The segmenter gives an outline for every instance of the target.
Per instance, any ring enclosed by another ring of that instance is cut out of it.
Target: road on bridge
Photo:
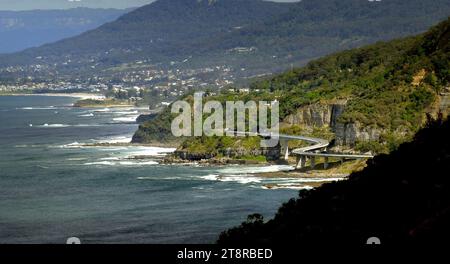
[[[372,155],[356,154],[334,153],[327,153],[326,148],[330,145],[329,141],[324,139],[311,137],[291,135],[281,134],[269,132],[251,133],[253,132],[234,132],[238,135],[242,135],[257,136],[268,138],[278,138],[280,142],[281,151],[284,156],[284,160],[288,160],[289,154],[288,141],[295,140],[305,141],[306,142],[311,143],[311,145],[304,147],[295,149],[290,152],[295,155],[296,155],[297,159],[296,168],[300,169],[305,167],[306,159],[311,159],[311,167],[314,168],[315,166],[315,157],[324,157],[325,161],[324,164],[325,170],[328,166],[328,158],[340,158],[342,162],[346,159],[369,159],[374,157]]]

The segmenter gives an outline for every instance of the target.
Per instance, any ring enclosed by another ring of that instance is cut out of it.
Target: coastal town
[[[9,67],[0,69],[0,72],[7,73],[21,73],[26,76],[13,82],[3,82],[0,86],[0,94],[46,93],[71,93],[76,92],[104,94],[109,97],[121,99],[128,99],[137,101],[144,100],[149,104],[157,102],[159,103],[172,100],[196,89],[200,89],[219,90],[225,87],[234,85],[246,69],[243,68],[238,70],[240,73],[236,74],[236,70],[231,67],[223,65],[195,69],[189,68],[177,67],[177,62],[171,62],[172,66],[166,69],[160,68],[150,65],[145,61],[137,61],[132,64],[128,64],[122,69],[112,72],[112,70],[104,71],[94,71],[89,77],[71,78],[65,78],[61,75],[59,78],[41,77],[37,78],[39,72],[43,71],[47,72],[41,76],[50,76],[47,68],[40,65],[29,66],[34,69],[25,69],[21,66]],[[35,72],[32,74],[26,74],[30,72]]]

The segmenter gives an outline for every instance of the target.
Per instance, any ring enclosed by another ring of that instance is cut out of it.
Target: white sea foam
[[[18,148],[35,148],[42,147],[42,145],[16,145],[13,147]]]
[[[101,109],[95,109],[94,112],[102,113],[105,112],[111,112],[111,109],[109,108],[105,108]]]
[[[335,177],[331,178],[324,177],[310,178],[303,177],[295,178],[279,178],[276,177],[272,178],[266,178],[264,182],[277,183],[289,184],[294,183],[308,183],[325,182],[338,181],[346,179],[344,178],[346,177],[339,178]]]
[[[126,153],[127,155],[132,156],[162,156],[172,153],[177,149],[175,148],[171,148],[151,147],[132,147],[130,150],[130,152]]]
[[[51,124],[45,123],[45,124],[37,126],[37,127],[46,128],[58,128],[75,127],[94,127],[103,126],[100,124],[77,124],[73,125],[69,124]]]
[[[87,160],[87,158],[69,158],[66,160],[71,161],[80,161]]]
[[[135,123],[137,118],[139,117],[135,115],[131,116],[130,116],[114,118],[113,119],[114,122],[123,123]]]
[[[91,162],[85,163],[82,165],[91,166],[137,166],[152,165],[156,165],[159,163],[155,161],[98,161],[96,162]]]
[[[64,148],[81,148],[82,146],[83,145],[77,142],[72,142],[74,143],[66,144],[59,147]]]
[[[262,166],[258,167],[250,166],[243,166],[227,167],[219,170],[219,173],[224,174],[246,174],[265,173],[272,172],[289,171],[294,170],[294,166],[284,165],[271,165],[267,166]]]
[[[228,182],[235,182],[243,184],[254,183],[259,183],[263,180],[261,178],[249,176],[248,176],[228,175],[228,176],[213,174],[209,174],[211,175],[202,176],[198,177],[205,180],[215,181]]]
[[[262,181],[262,179],[257,177],[247,176],[239,176],[235,175],[237,176],[223,176],[218,178],[219,181],[226,182],[235,182],[243,184],[254,183],[261,183]]]
[[[80,117],[94,117],[94,114],[92,113],[88,113],[90,114],[84,114],[78,116]]]
[[[106,161],[117,161],[122,159],[118,157],[104,157],[106,158],[102,158],[99,160]]]
[[[48,123],[44,124],[37,127],[53,128],[59,128],[70,127],[70,125],[64,124],[46,124]]]
[[[269,189],[308,189],[313,187],[303,184],[306,183],[315,183],[337,181],[343,180],[346,178],[340,178],[336,177],[330,178],[318,178],[320,177],[312,178],[276,178],[278,177],[270,178],[258,177],[251,175],[255,173],[283,171],[288,170],[292,170],[290,166],[284,166],[272,165],[274,166],[256,167],[245,167],[241,166],[230,168],[225,168],[217,170],[218,173],[197,177],[204,180],[226,182],[235,182],[243,184],[257,183],[260,184],[273,184],[274,188],[266,188]]]
[[[137,177],[138,180],[148,180],[155,179],[153,177]]]
[[[102,124],[77,124],[72,126],[76,127],[96,127],[105,126]]]
[[[87,146],[85,147],[91,148],[95,148],[97,150],[107,152],[113,152],[118,151],[123,152],[127,151],[127,147],[105,147],[91,146]]]
[[[184,179],[186,178],[178,177],[165,177],[161,179],[168,180],[179,180]]]
[[[135,115],[139,113],[137,110],[133,110],[131,111],[114,111],[113,114],[120,115],[133,115],[133,114]]]
[[[210,175],[202,176],[198,177],[205,180],[218,181],[218,179],[220,176],[221,175],[211,174]]]
[[[107,143],[111,144],[124,143],[130,143],[132,140],[132,135],[126,135],[124,136],[110,137],[97,140],[93,140],[97,143]]]
[[[47,106],[45,107],[27,107],[15,108],[18,110],[53,110],[57,108],[54,106]]]
[[[284,189],[302,190],[309,190],[314,188],[311,186],[307,186],[289,185],[278,185],[276,186],[271,186],[270,188],[266,186],[261,186],[261,188],[269,190]]]
[[[138,180],[161,180],[159,179],[166,180],[181,180],[186,178],[178,177],[168,177],[160,178],[152,176],[148,176],[146,177],[137,177]]]

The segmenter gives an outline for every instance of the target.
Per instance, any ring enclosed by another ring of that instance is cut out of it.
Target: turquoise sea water
[[[149,147],[84,147],[83,143],[114,142],[126,142],[138,127],[132,121],[140,112],[135,109],[79,109],[70,107],[75,99],[67,97],[23,96],[0,96],[0,243],[64,243],[68,237],[79,237],[83,243],[214,243],[221,231],[241,223],[250,214],[257,212],[271,218],[282,203],[297,195],[298,190],[288,189],[268,190],[263,188],[263,184],[272,181],[251,176],[250,172],[273,171],[286,168],[273,166],[257,167],[230,166],[224,167],[207,167],[158,164],[158,159],[169,150]],[[129,157],[151,154],[155,159],[134,160]]]

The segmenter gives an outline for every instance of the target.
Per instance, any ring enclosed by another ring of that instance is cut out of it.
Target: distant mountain
[[[122,10],[116,9],[100,9],[76,8],[65,10],[44,10],[22,11],[0,11],[0,39],[3,39],[0,43],[0,53],[10,53],[19,51],[27,48],[40,46],[46,43],[54,42],[62,39],[75,36],[81,33],[95,28],[107,22],[110,22],[133,9],[126,9]]]
[[[0,79],[11,80],[26,76],[30,77],[66,79],[85,79],[98,75],[104,80],[111,79],[119,73],[125,71],[135,71],[137,61],[139,66],[154,65],[163,68],[200,68],[224,65],[231,66],[235,78],[248,77],[258,74],[282,71],[292,65],[301,65],[312,59],[335,51],[363,45],[369,43],[422,32],[450,14],[450,4],[448,0],[423,1],[419,0],[393,0],[377,2],[371,2],[364,0],[306,0],[296,3],[278,3],[256,0],[159,0],[151,4],[139,8],[115,21],[75,37],[15,54],[0,57]],[[13,70],[4,70],[10,66],[21,66]]]

